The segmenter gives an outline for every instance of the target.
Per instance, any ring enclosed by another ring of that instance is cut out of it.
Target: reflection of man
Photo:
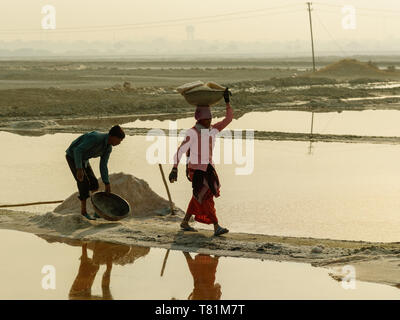
[[[99,242],[93,242],[89,244],[82,244],[82,252],[81,261],[78,274],[70,290],[69,297],[71,299],[98,299],[109,300],[113,299],[110,289],[110,284],[111,272],[113,263],[120,265],[132,264],[135,260],[148,254],[150,248],[128,246],[124,245]],[[91,294],[91,289],[100,266],[104,264],[107,266],[102,278],[102,297]],[[87,252],[88,247],[93,250],[93,255],[92,259],[89,258]]]
[[[219,256],[212,257],[209,255],[199,254],[193,259],[188,252],[182,252],[184,254],[194,281],[194,287],[193,292],[189,295],[188,300],[220,300],[221,296],[221,287],[219,283],[214,284],[215,282],[215,278],[218,262]]]
[[[78,274],[70,290],[69,297],[71,299],[92,299],[91,289],[95,278],[99,269],[99,265],[93,262],[93,259],[88,258],[87,249],[87,244],[82,244],[82,255],[80,259],[81,261],[79,269]]]
[[[96,214],[94,218],[89,215],[86,210],[86,201],[89,196],[89,191],[96,191],[99,187],[98,182],[89,163],[89,159],[92,158],[101,157],[100,164],[100,169],[102,181],[105,185],[105,191],[109,193],[111,190],[110,186],[107,166],[112,147],[119,145],[126,135],[118,125],[111,128],[108,134],[104,133],[100,133],[95,131],[84,134],[74,140],[66,151],[66,159],[77,184],[79,192],[79,198],[81,202],[81,214],[89,220],[95,220],[97,216]]]

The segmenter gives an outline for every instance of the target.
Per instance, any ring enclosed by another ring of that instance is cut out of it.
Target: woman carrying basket
[[[189,225],[189,219],[193,214],[195,220],[201,223],[210,224],[214,224],[214,235],[218,236],[229,232],[229,230],[220,226],[216,214],[214,202],[214,197],[220,197],[220,184],[212,158],[212,154],[215,143],[215,136],[227,126],[233,120],[233,111],[231,106],[229,97],[231,94],[229,90],[225,88],[224,97],[226,105],[226,114],[223,120],[211,126],[212,116],[209,106],[197,106],[195,113],[196,124],[191,129],[187,130],[186,137],[178,149],[174,157],[174,165],[168,179],[172,183],[177,180],[178,170],[178,165],[183,154],[187,152],[189,160],[187,166],[187,177],[192,183],[193,194],[188,206],[185,216],[180,226],[185,231],[197,231]]]

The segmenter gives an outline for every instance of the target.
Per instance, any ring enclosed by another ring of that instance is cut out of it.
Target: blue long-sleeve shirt
[[[110,154],[112,150],[112,146],[108,142],[109,134],[101,133],[94,131],[82,135],[75,140],[74,140],[66,151],[67,155],[73,158],[77,169],[82,168],[84,164],[85,168],[88,163],[90,158],[101,157],[100,162],[100,171],[102,180],[105,184],[109,184],[108,166],[107,166]]]

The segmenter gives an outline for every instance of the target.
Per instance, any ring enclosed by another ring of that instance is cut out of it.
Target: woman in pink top
[[[198,106],[195,113],[195,118],[197,122],[194,127],[188,130],[184,140],[178,149],[174,157],[174,166],[169,176],[170,183],[177,181],[178,165],[183,154],[187,153],[188,159],[186,174],[188,178],[192,183],[193,195],[187,209],[186,214],[181,224],[181,228],[185,231],[197,231],[188,224],[191,215],[195,215],[195,220],[202,223],[214,225],[214,235],[220,235],[229,232],[229,230],[220,226],[217,217],[213,198],[220,196],[220,185],[219,181],[212,158],[212,154],[215,143],[215,136],[227,126],[233,120],[233,111],[229,102],[229,97],[230,93],[227,88],[224,93],[224,97],[226,104],[226,115],[223,120],[211,126],[212,115],[209,106]]]

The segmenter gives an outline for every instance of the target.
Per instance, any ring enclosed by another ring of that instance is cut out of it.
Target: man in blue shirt
[[[81,214],[89,220],[95,220],[96,217],[100,217],[95,214],[95,218],[91,217],[87,212],[86,207],[86,201],[89,196],[89,191],[97,191],[99,187],[98,182],[89,163],[89,159],[92,158],[100,157],[100,171],[102,180],[105,185],[105,191],[110,193],[111,191],[107,166],[110,154],[112,150],[112,146],[118,146],[125,137],[125,134],[120,126],[116,125],[110,129],[109,133],[100,133],[95,131],[84,134],[74,140],[66,151],[66,159],[77,184],[79,192],[79,198],[81,202]]]

